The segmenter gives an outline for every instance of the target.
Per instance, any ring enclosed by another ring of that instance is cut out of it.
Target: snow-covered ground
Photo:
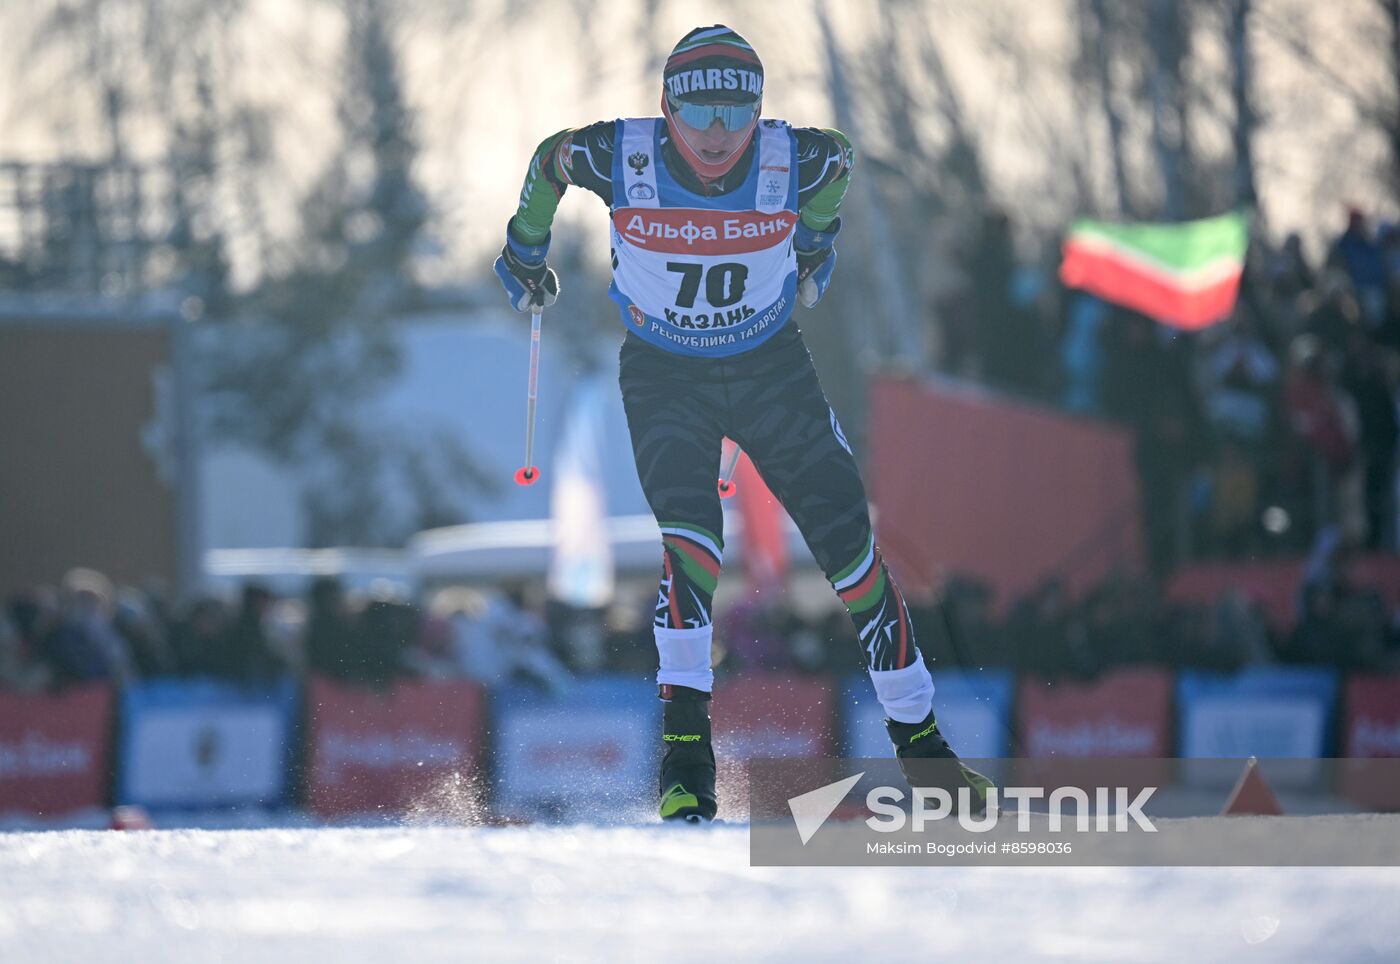
[[[705,827],[573,827],[188,830],[121,832],[78,830],[0,833],[0,962],[238,962],[537,961],[839,960],[1288,961],[1400,961],[1400,868],[1183,869],[751,868],[746,826]]]

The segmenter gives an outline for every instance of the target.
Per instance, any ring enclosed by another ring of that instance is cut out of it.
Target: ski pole
[[[541,332],[542,306],[533,306],[532,310],[529,370],[527,388],[527,417],[525,455],[524,465],[515,473],[514,480],[518,485],[527,486],[534,484],[539,479],[539,471],[532,462],[537,402],[537,393]]]
[[[742,450],[737,443],[733,443],[732,451],[718,483],[718,488],[721,498],[726,499],[731,498],[737,491],[737,483],[732,480]]]

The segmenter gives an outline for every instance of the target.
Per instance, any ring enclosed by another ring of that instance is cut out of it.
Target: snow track
[[[336,961],[687,961],[961,960],[1168,961],[1263,960],[1400,961],[1400,868],[1201,869],[750,868],[746,826],[718,825],[705,828],[597,827],[191,830],[140,832],[71,831],[0,833],[0,962],[65,962]]]

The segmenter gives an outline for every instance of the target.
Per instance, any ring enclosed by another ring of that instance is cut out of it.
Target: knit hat
[[[715,25],[692,30],[675,46],[668,58],[663,73],[663,82],[669,97],[694,103],[736,103],[755,102],[761,99],[763,88],[763,67],[754,49],[744,38],[727,26]]]

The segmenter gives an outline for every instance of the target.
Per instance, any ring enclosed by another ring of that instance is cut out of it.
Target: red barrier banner
[[[1166,781],[1170,770],[1164,758],[1170,756],[1172,679],[1168,673],[1153,669],[1124,669],[1108,673],[1091,682],[1023,677],[1018,687],[1018,756],[1029,758],[1019,761],[1015,781],[1032,785],[1047,781],[1067,786],[1093,786],[1096,769],[1091,758],[1129,758],[1134,760],[1124,784],[1134,791],[1148,785],[1158,786]]]
[[[1281,632],[1291,631],[1296,623],[1298,596],[1305,574],[1305,561],[1301,556],[1250,561],[1200,562],[1185,566],[1175,574],[1166,587],[1167,597],[1174,601],[1215,605],[1228,590],[1240,591],[1259,604],[1271,625]],[[1357,555],[1349,559],[1345,570],[1348,581],[1357,586],[1375,590],[1380,593],[1388,609],[1400,606],[1400,557],[1388,554]]]
[[[1024,677],[1018,686],[1019,755],[1034,758],[1053,756],[1151,758],[1170,757],[1172,679],[1167,673],[1153,669],[1127,669],[1109,673],[1090,683]]]
[[[1060,575],[1074,594],[1101,583],[1111,572],[1139,567],[1144,556],[1138,481],[1131,434],[1121,428],[1076,417],[946,381],[879,378],[871,380],[868,426],[870,495],[879,512],[875,536],[906,592],[936,587],[949,572],[971,574],[988,582],[998,593],[997,605],[1004,607],[1049,576]]]
[[[405,813],[418,809],[447,811],[475,806],[480,763],[485,742],[484,725],[485,696],[482,687],[473,681],[400,682],[386,692],[312,679],[308,689],[309,746],[308,807],[313,813],[325,817],[372,813]]]
[[[711,709],[721,818],[747,820],[749,764],[754,758],[821,758],[835,755],[835,717],[836,689],[833,681],[825,677],[791,677],[774,672],[718,681]]]
[[[57,694],[0,694],[0,813],[50,816],[104,805],[109,771],[109,741],[113,694],[109,686],[101,684],[66,690]]]
[[[725,763],[745,763],[753,757],[819,757],[834,753],[833,735],[835,698],[833,681],[825,677],[801,678],[762,674],[722,681],[717,684],[711,711],[716,755]]]
[[[1375,759],[1400,757],[1400,675],[1359,675],[1346,679],[1344,695],[1345,718],[1343,742],[1346,760],[1342,761],[1341,793],[1357,802],[1375,810],[1400,810],[1400,789],[1393,778],[1385,779],[1385,770],[1368,762]]]

